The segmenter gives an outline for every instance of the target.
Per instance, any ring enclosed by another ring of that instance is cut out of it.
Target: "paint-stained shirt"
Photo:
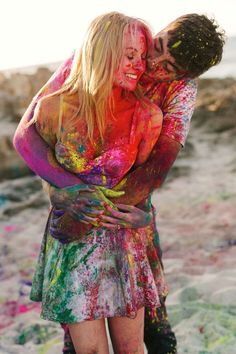
[[[173,81],[170,83],[165,82],[159,83],[142,83],[144,94],[154,103],[160,107],[163,113],[163,124],[161,134],[169,137],[183,145],[184,145],[189,131],[191,119],[196,101],[197,89],[197,81],[192,79],[185,80]]]

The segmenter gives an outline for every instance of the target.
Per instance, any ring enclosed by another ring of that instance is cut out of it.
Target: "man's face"
[[[177,80],[187,76],[186,71],[182,70],[175,62],[175,60],[169,52],[168,45],[168,30],[170,30],[170,26],[169,26],[163,30],[153,37],[154,43],[154,47],[152,51],[148,55],[147,66],[146,73],[148,77],[156,81],[160,81],[161,82]]]

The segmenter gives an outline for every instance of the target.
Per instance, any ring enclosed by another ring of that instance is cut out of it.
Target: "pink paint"
[[[4,231],[7,232],[13,232],[17,230],[19,228],[15,225],[7,225],[4,227]]]

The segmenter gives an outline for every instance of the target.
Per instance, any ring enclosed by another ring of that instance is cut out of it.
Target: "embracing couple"
[[[92,353],[105,354],[109,352],[105,324],[106,317],[115,354],[143,353],[145,343],[149,354],[177,353],[176,339],[168,320],[165,301],[168,292],[163,273],[162,257],[155,217],[155,210],[151,203],[151,193],[162,185],[168,172],[185,142],[194,108],[197,90],[196,78],[221,60],[225,36],[215,23],[204,15],[190,14],[179,17],[154,37],[144,21],[114,12],[97,17],[90,25],[82,47],[67,59],[35,97],[22,119],[15,134],[14,143],[16,149],[31,169],[42,178],[51,202],[50,210],[31,290],[31,300],[42,302],[42,318],[60,323],[66,332],[63,353],[87,354]]]

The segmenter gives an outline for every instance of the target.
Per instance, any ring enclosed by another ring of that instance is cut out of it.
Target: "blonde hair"
[[[137,29],[141,29],[145,36],[149,48],[152,44],[152,35],[146,24],[142,21],[122,14],[117,12],[112,12],[100,16],[94,19],[90,25],[88,31],[81,49],[76,52],[72,65],[70,74],[63,86],[56,94],[78,94],[78,109],[75,115],[65,120],[65,129],[67,132],[67,127],[73,127],[79,118],[85,119],[87,127],[87,136],[92,142],[95,126],[97,126],[102,141],[106,125],[106,118],[108,109],[112,110],[112,105],[113,101],[111,96],[115,73],[119,66],[124,49],[124,34],[126,29],[130,29],[130,34],[134,39]]]

